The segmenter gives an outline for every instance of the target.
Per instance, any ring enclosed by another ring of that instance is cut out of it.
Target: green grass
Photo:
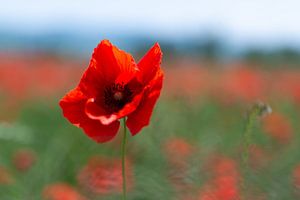
[[[218,152],[235,159],[241,164],[240,159],[242,155],[241,148],[246,118],[245,114],[247,109],[250,105],[246,104],[223,105],[213,100],[206,100],[191,104],[179,99],[175,100],[162,99],[157,106],[153,115],[151,124],[135,137],[128,137],[127,150],[128,154],[133,160],[135,180],[134,189],[128,193],[128,199],[141,200],[151,200],[156,199],[163,200],[176,199],[176,193],[168,178],[168,173],[172,167],[168,164],[166,157],[162,150],[163,144],[169,139],[176,136],[185,139],[198,148],[188,166],[187,180],[200,190],[202,185],[207,181],[208,177],[203,168],[205,161],[209,159],[212,154]],[[0,165],[5,166],[12,174],[15,180],[12,185],[0,185],[0,200],[39,200],[43,189],[46,185],[57,182],[66,182],[79,189],[76,177],[78,172],[87,162],[92,155],[102,155],[120,158],[121,154],[118,144],[120,133],[111,143],[98,144],[86,137],[82,131],[69,123],[62,115],[56,101],[32,102],[27,104],[11,127],[0,125]],[[294,133],[293,141],[285,146],[279,144],[264,133],[258,119],[253,130],[251,143],[261,145],[272,153],[274,158],[267,166],[259,170],[251,170],[245,177],[250,186],[250,190],[263,192],[270,199],[278,200],[287,199],[295,199],[294,195],[291,175],[294,166],[300,162],[300,142],[299,133],[300,127],[299,123],[300,119],[299,107],[289,102],[275,102],[272,106],[273,110],[278,111],[288,116],[293,127]],[[37,161],[31,169],[24,173],[18,172],[11,162],[14,151],[22,148],[32,148],[37,154]],[[98,199],[120,199],[120,195],[115,194],[110,196],[106,196]]]

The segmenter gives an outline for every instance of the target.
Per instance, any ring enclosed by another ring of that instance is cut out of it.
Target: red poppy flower
[[[86,200],[86,198],[79,194],[80,193],[76,191],[76,189],[69,185],[65,183],[55,183],[50,185],[49,185],[44,188],[42,196],[43,196],[43,199],[48,200]]]
[[[212,170],[212,180],[205,184],[203,188],[200,190],[199,199],[204,200],[236,200],[240,199],[239,183],[240,179],[240,174],[237,168],[237,162],[230,158],[222,156],[218,156],[211,161],[209,165],[210,166],[209,170]]]
[[[167,160],[172,167],[174,169],[179,170],[183,170],[187,167],[188,167],[189,162],[188,162],[191,157],[196,149],[195,150],[194,146],[187,141],[183,139],[178,137],[173,137],[175,138],[169,138],[164,144],[163,148],[164,152],[166,155]]]
[[[296,165],[293,171],[293,183],[296,191],[299,196],[300,194],[300,164]]]
[[[9,172],[5,167],[1,166],[0,167],[0,186],[3,185],[5,185],[10,184],[14,182],[14,180],[10,173]]]
[[[293,129],[288,118],[283,115],[275,112],[265,117],[263,121],[263,127],[264,131],[274,139],[282,144],[287,143],[292,140],[293,134]]]
[[[86,190],[88,193],[98,195],[105,195],[118,193],[122,193],[122,169],[121,160],[117,159],[104,157],[100,157],[96,156],[91,158],[85,166],[80,170],[78,174],[77,179],[82,189]],[[132,167],[130,160],[126,159],[126,170],[127,190],[129,191],[133,188],[134,182],[133,172]]]
[[[13,162],[16,168],[20,171],[25,172],[31,168],[35,162],[36,160],[36,153],[29,149],[21,149],[17,151],[14,154],[13,158]]]
[[[114,46],[107,40],[103,40],[94,50],[89,66],[83,75],[78,86],[67,94],[60,102],[61,107],[64,115],[70,122],[77,126],[82,128],[89,137],[98,142],[105,142],[110,140],[117,134],[119,127],[119,119],[127,116],[126,124],[132,135],[136,134],[145,126],[149,124],[153,108],[160,94],[163,80],[163,73],[160,67],[162,52],[157,42],[137,65],[132,56]]]

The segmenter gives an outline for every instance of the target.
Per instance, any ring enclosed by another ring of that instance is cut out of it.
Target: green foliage
[[[242,166],[241,155],[242,157],[243,134],[245,123],[245,104],[225,105],[212,101],[191,104],[180,100],[162,100],[156,108],[150,125],[134,137],[129,136],[127,142],[127,155],[132,158],[135,183],[134,189],[128,193],[128,199],[142,200],[162,199],[166,200],[177,199],[175,189],[170,182],[169,173],[172,169],[163,150],[165,144],[170,138],[179,137],[186,140],[196,147],[193,157],[188,161],[188,172],[185,177],[187,181],[191,183],[200,190],[202,185],[209,179],[204,168],[205,163],[213,154],[218,153],[234,158]],[[87,162],[92,155],[104,155],[110,157],[121,158],[120,133],[111,143],[98,144],[85,136],[81,130],[75,127],[63,118],[60,110],[56,103],[35,102],[23,109],[19,118],[12,125],[0,124],[0,165],[6,167],[13,176],[14,182],[9,185],[0,185],[0,200],[39,200],[44,187],[49,184],[59,182],[69,183],[81,191],[76,178],[78,172]],[[291,179],[293,167],[300,161],[300,139],[298,135],[300,129],[299,122],[300,118],[299,107],[288,102],[275,105],[272,110],[279,110],[288,116],[293,126],[294,132],[294,138],[292,142],[284,146],[279,144],[264,133],[260,126],[260,121],[253,126],[251,143],[261,145],[272,151],[274,157],[264,168],[257,170],[251,170],[245,178],[251,187],[250,191],[261,191],[266,194],[267,198],[275,200],[294,199],[293,186]],[[18,172],[11,161],[15,151],[22,148],[29,148],[37,152],[37,161],[28,172]],[[109,196],[105,196],[98,199],[120,199],[119,193]]]

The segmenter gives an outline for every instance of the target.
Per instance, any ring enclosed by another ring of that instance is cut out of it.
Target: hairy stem
[[[250,148],[252,141],[252,130],[258,117],[263,116],[271,112],[271,108],[266,104],[259,102],[252,107],[252,108],[248,114],[247,117],[245,129],[243,136],[244,148],[242,155],[242,165],[244,173],[244,180],[242,183],[242,189],[244,194],[245,196],[246,195],[247,191],[247,183],[246,181],[249,170],[249,154]],[[244,197],[243,199],[247,199],[244,195]]]
[[[248,167],[249,150],[251,143],[251,133],[255,122],[259,114],[260,109],[256,106],[252,108],[252,109],[247,117],[246,125],[245,130],[243,135],[244,145],[244,150],[242,156],[242,160],[244,167]]]

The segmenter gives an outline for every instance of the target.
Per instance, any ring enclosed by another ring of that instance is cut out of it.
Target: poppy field
[[[133,136],[127,135],[125,166],[128,200],[266,200],[300,199],[300,70],[292,67],[268,68],[245,61],[234,61],[212,67],[212,63],[202,62],[196,59],[163,59],[161,67],[164,73],[164,80],[160,97],[155,106],[149,124]],[[97,143],[93,137],[87,137],[83,130],[72,125],[64,116],[59,102],[69,91],[77,86],[89,63],[89,59],[61,57],[47,54],[36,55],[8,54],[2,53],[0,59],[0,200],[109,200],[122,198],[122,166],[121,149],[123,126],[109,142]],[[256,107],[263,108],[260,112],[253,114]]]

